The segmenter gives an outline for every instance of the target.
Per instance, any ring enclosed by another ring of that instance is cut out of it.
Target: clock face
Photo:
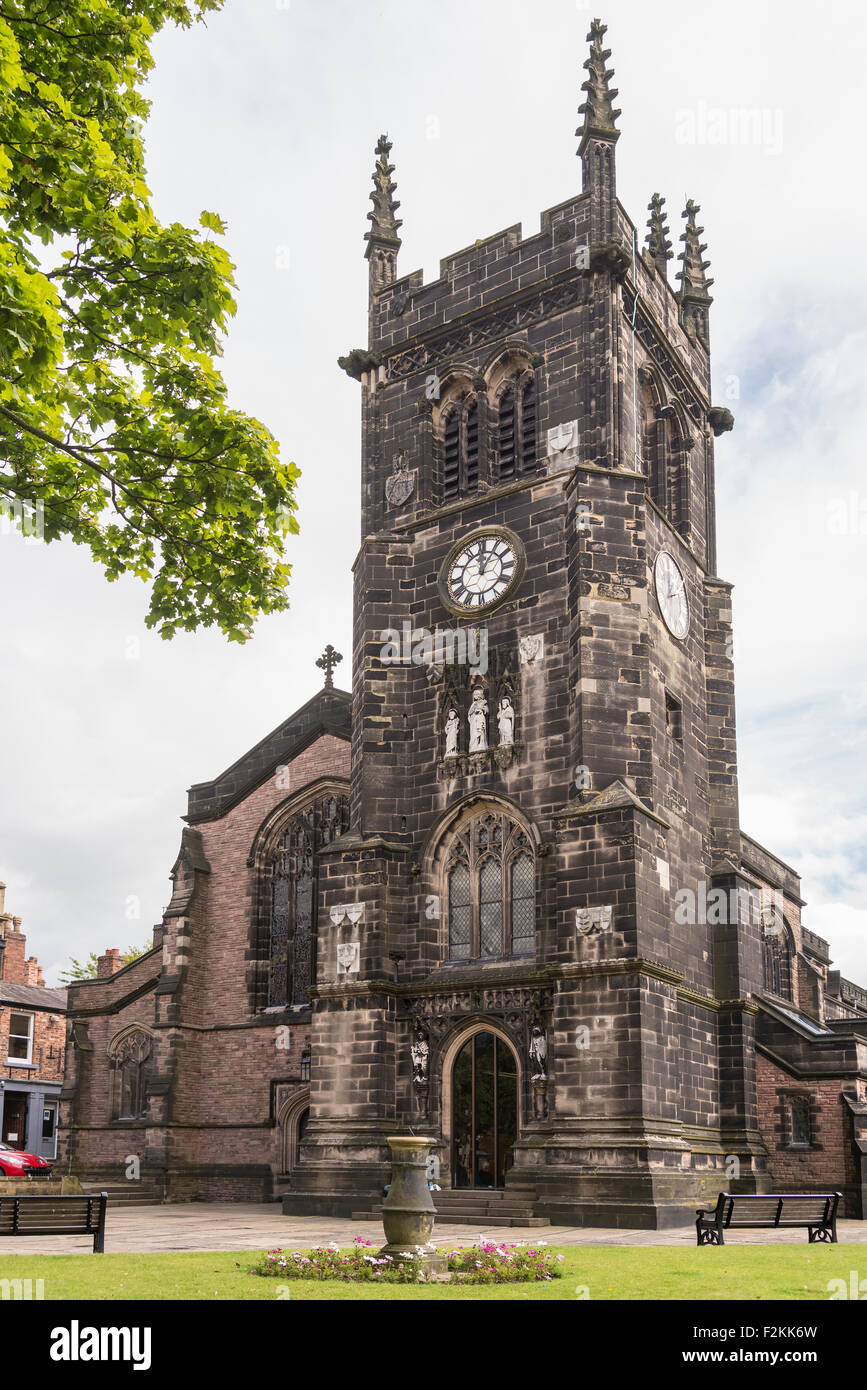
[[[454,548],[446,562],[443,575],[444,587],[451,604],[467,612],[478,612],[500,602],[515,586],[520,576],[521,565],[517,546],[508,535],[500,531],[480,532]]]
[[[689,625],[689,610],[684,578],[674,558],[667,551],[660,551],[655,562],[654,573],[656,593],[661,613],[668,629],[676,639],[682,640],[686,637]]]

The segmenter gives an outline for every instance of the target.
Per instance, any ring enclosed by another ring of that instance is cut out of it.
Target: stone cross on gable
[[[325,688],[333,688],[333,679],[332,675],[334,667],[343,659],[342,654],[336,651],[330,643],[326,648],[324,653],[316,662],[317,667],[325,671],[326,675],[325,684]]]

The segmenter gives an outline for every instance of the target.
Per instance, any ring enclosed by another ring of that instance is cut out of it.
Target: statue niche
[[[489,766],[506,770],[519,755],[521,747],[518,738],[519,711],[511,651],[490,651],[488,667],[484,675],[468,664],[447,663],[437,675],[442,686],[438,701],[438,755],[440,776],[449,779],[463,772]]]

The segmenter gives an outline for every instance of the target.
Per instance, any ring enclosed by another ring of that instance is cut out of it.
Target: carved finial
[[[396,190],[396,184],[391,177],[395,167],[388,161],[392,145],[386,135],[381,135],[376,148],[376,161],[373,178],[374,186],[370,196],[374,208],[367,215],[372,227],[364,236],[367,243],[366,256],[370,260],[377,249],[388,253],[394,261],[402,242],[397,232],[403,222],[394,215],[401,204],[393,196]]]
[[[678,294],[681,305],[682,322],[688,331],[694,331],[707,346],[708,340],[708,307],[713,301],[708,289],[715,282],[705,274],[711,262],[701,259],[707,245],[700,241],[704,228],[696,224],[696,217],[701,208],[690,198],[683,213],[686,220],[685,229],[680,238],[683,245],[680,257],[681,268],[677,277],[681,282]]]
[[[608,28],[598,19],[593,19],[587,39],[591,46],[589,56],[583,65],[589,76],[580,89],[586,93],[586,99],[579,108],[579,113],[584,115],[583,124],[575,133],[582,137],[578,152],[582,156],[588,142],[593,137],[606,139],[614,142],[620,137],[615,122],[621,112],[613,108],[613,101],[618,95],[617,89],[610,88],[609,83],[614,74],[606,65],[612,50],[603,48],[603,39]]]
[[[326,648],[324,653],[316,662],[317,667],[325,671],[326,675],[324,688],[329,689],[333,688],[333,680],[332,675],[334,667],[342,661],[343,657],[330,643]]]
[[[672,244],[669,238],[669,228],[664,198],[655,192],[648,207],[651,214],[647,224],[648,230],[646,241],[646,247],[659,272],[664,278],[667,274],[667,261],[673,257]]]

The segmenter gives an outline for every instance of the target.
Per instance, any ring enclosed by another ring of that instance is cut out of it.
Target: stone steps
[[[82,1180],[82,1190],[84,1195],[93,1196],[105,1191],[108,1196],[108,1206],[115,1206],[119,1204],[126,1206],[158,1205],[162,1202],[156,1187],[139,1183],[116,1184]]]
[[[534,1215],[535,1203],[532,1197],[514,1195],[503,1190],[483,1191],[444,1190],[432,1193],[438,1219],[456,1224],[483,1227],[527,1227],[535,1229],[550,1226],[550,1218]],[[382,1207],[378,1206],[371,1210],[352,1212],[352,1220],[382,1220]]]

